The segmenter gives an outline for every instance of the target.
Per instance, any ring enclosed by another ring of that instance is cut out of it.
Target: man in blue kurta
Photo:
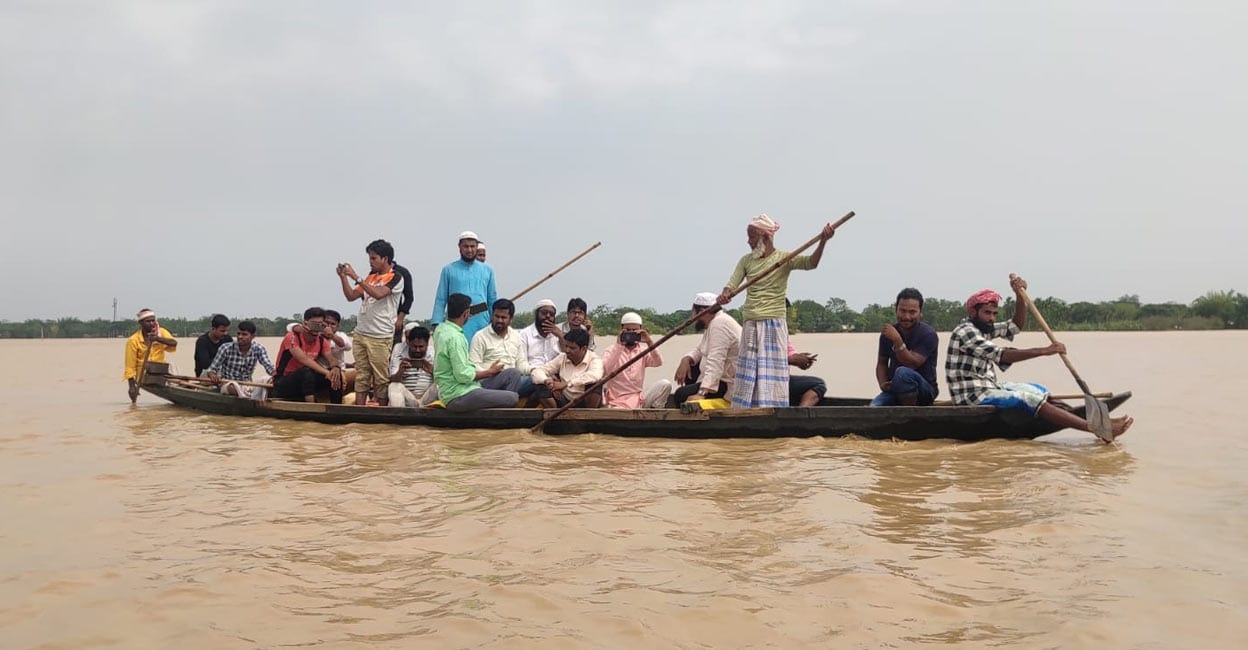
[[[464,334],[467,340],[471,341],[476,332],[489,326],[491,309],[497,298],[494,271],[488,264],[477,260],[477,247],[480,240],[473,231],[460,232],[458,244],[460,258],[442,268],[436,292],[430,324],[437,325],[445,320],[447,301],[450,295],[457,293],[467,295],[472,301],[472,315],[463,326]]]

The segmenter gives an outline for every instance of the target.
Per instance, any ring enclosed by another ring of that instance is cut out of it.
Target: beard
[[[985,335],[992,335],[995,328],[995,322],[986,322],[976,319],[972,319],[972,322],[976,329]]]
[[[700,332],[705,330],[707,328],[707,324],[700,320],[696,321],[694,326],[696,331]]]
[[[491,327],[496,334],[501,335],[505,334],[509,326],[507,325],[496,324],[492,323]]]
[[[766,250],[766,241],[761,239],[758,244],[752,248],[750,254],[752,258],[757,259],[761,259],[764,257]]]

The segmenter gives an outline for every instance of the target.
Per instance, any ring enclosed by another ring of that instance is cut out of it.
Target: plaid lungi
[[[783,319],[748,320],[743,323],[735,380],[731,398],[732,408],[789,407],[789,378],[787,322]]]

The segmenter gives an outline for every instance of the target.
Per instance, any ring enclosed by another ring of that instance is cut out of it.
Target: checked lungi
[[[789,376],[787,323],[785,319],[768,319],[764,320],[748,320],[743,323],[735,380],[731,398],[732,408],[789,407]]]

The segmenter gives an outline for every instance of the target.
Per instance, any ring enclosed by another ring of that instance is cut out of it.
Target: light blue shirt
[[[469,296],[473,304],[485,303],[488,307],[485,312],[473,315],[464,325],[463,329],[466,340],[470,341],[477,331],[489,326],[492,306],[497,299],[494,270],[487,263],[479,262],[466,263],[461,258],[443,267],[435,295],[431,324],[438,324],[446,320],[446,304],[450,294],[459,293]]]

